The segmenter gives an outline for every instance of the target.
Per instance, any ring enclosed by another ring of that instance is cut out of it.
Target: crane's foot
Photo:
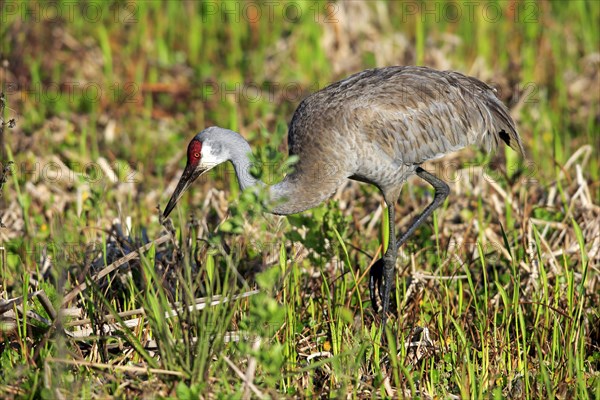
[[[394,275],[395,269],[396,256],[390,257],[385,256],[383,260],[384,271],[383,272],[383,281],[382,288],[380,291],[380,295],[382,298],[382,325],[385,329],[391,294],[392,283]]]
[[[378,299],[381,303],[382,323],[384,327],[387,320],[387,314],[389,307],[392,283],[395,269],[395,258],[389,257],[385,257],[376,261],[372,266],[370,270],[369,288],[372,305],[375,311],[379,312],[380,309]],[[379,299],[376,297],[378,292]]]
[[[369,287],[371,303],[374,310],[377,312],[379,311],[379,300],[383,303],[382,291],[383,287],[382,286],[383,281],[384,261],[382,257],[376,261],[372,266],[370,270]],[[376,297],[379,295],[379,299]]]

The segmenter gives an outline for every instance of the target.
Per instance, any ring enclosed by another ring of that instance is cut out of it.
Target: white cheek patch
[[[218,154],[214,153],[210,145],[205,142],[202,146],[201,158],[199,166],[208,170],[213,168],[219,164],[227,160],[223,156],[222,152]]]

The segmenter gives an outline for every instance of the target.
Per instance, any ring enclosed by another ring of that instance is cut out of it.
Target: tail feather
[[[482,139],[485,146],[490,149],[496,146],[500,140],[519,153],[525,155],[523,144],[507,108],[496,95],[496,90],[487,84],[475,78],[456,72],[450,72],[450,76],[458,82],[468,95],[473,95],[479,104],[480,110],[485,121],[487,131]]]
[[[509,114],[508,110],[501,101],[494,96],[494,98],[487,101],[487,108],[491,113],[494,121],[493,125],[496,131],[497,132],[490,132],[506,143],[509,147],[523,155],[525,155],[525,153],[521,139],[516,129],[515,123]]]

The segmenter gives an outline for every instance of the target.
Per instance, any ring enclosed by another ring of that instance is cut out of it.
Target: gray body
[[[489,151],[494,150],[501,141],[523,154],[522,143],[507,109],[497,97],[495,90],[477,79],[455,72],[435,70],[423,67],[388,67],[363,71],[331,85],[309,96],[301,102],[294,114],[289,127],[288,142],[290,155],[297,155],[299,159],[292,172],[281,181],[269,188],[271,200],[270,212],[277,214],[291,214],[313,208],[331,196],[347,178],[373,184],[381,190],[390,212],[390,245],[383,258],[373,266],[371,280],[371,293],[373,302],[375,285],[382,280],[378,269],[386,271],[383,286],[383,320],[385,324],[393,270],[397,254],[397,249],[448,195],[448,185],[419,167],[425,161],[437,158],[470,145],[478,145]],[[197,134],[188,147],[188,165],[164,213],[168,215],[183,192],[194,179],[217,164],[228,161],[233,163],[241,188],[264,184],[255,180],[249,173],[251,147],[237,132],[217,127],[210,127]],[[399,197],[402,185],[411,174],[416,174],[431,184],[437,190],[434,200],[397,241],[393,224],[395,218],[394,206]],[[189,158],[200,153],[189,149],[198,148],[198,142],[202,144],[201,160]]]
[[[506,108],[496,96],[494,89],[476,79],[454,72],[443,72],[421,67],[390,67],[363,71],[307,97],[296,110],[290,124],[288,138],[289,153],[299,157],[295,173],[289,175],[282,181],[290,200],[274,209],[279,214],[296,213],[313,207],[330,197],[346,178],[374,184],[380,189],[388,203],[396,203],[403,183],[414,172],[416,167],[426,161],[440,157],[469,145],[478,145],[490,151],[496,148],[499,141],[503,141],[516,150],[522,152],[522,144]]]

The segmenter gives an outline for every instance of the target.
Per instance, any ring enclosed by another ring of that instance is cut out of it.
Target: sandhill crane
[[[296,110],[289,126],[288,138],[289,154],[299,156],[295,169],[280,182],[269,187],[269,212],[281,215],[297,213],[313,208],[330,197],[347,178],[373,184],[382,192],[389,214],[389,245],[382,258],[375,262],[370,270],[369,288],[373,307],[377,310],[376,287],[382,303],[382,326],[385,326],[398,249],[449,195],[448,185],[419,166],[426,161],[438,158],[469,145],[479,145],[492,152],[501,140],[515,150],[524,153],[522,143],[508,110],[496,96],[494,89],[477,79],[453,71],[439,71],[424,67],[405,66],[368,69],[333,84],[305,98]],[[196,135],[189,144],[187,151],[187,164],[162,216],[167,217],[183,193],[195,179],[215,166],[226,161],[232,162],[241,189],[266,185],[249,174],[251,147],[239,133],[219,127],[209,127]],[[435,188],[434,199],[397,240],[394,227],[395,208],[403,183],[414,173]]]

